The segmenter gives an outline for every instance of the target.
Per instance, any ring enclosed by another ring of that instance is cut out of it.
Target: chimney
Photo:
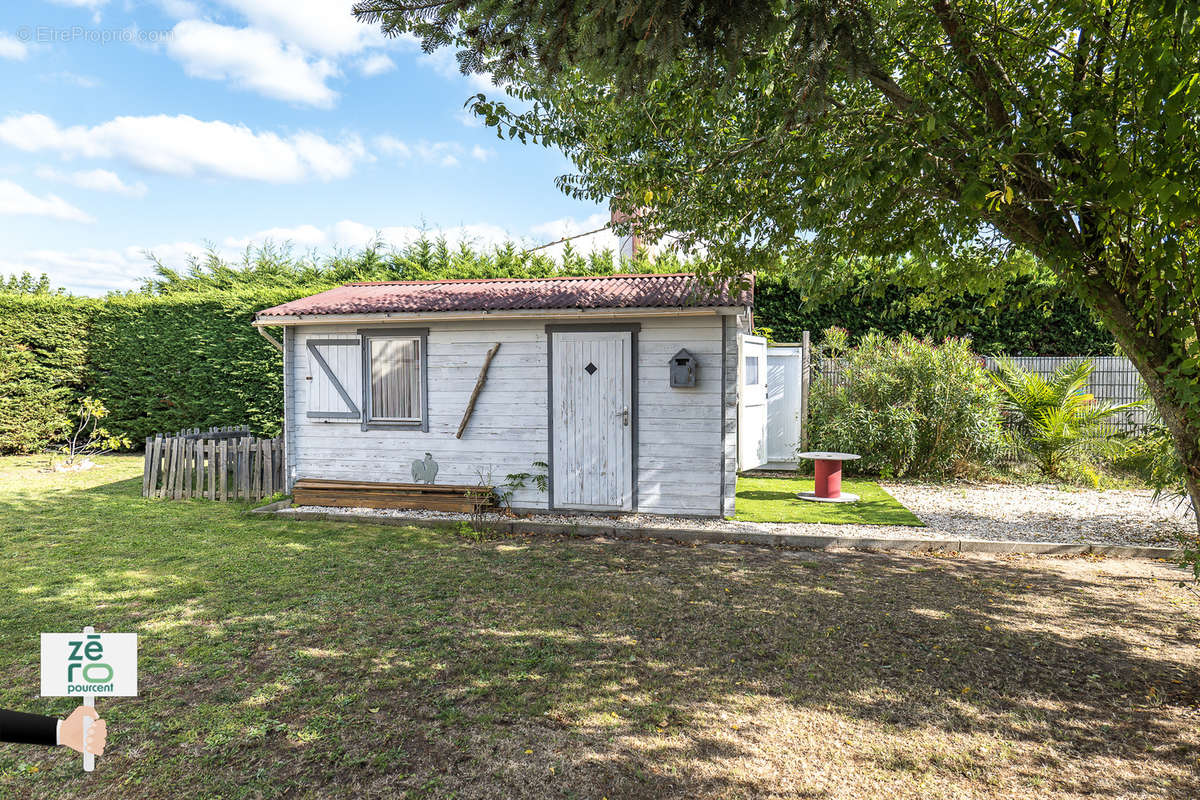
[[[619,254],[622,258],[633,259],[643,248],[643,242],[635,228],[631,233],[622,235],[620,239]],[[626,214],[612,207],[610,214],[610,222],[615,225],[625,223],[636,218],[636,214],[632,216]]]

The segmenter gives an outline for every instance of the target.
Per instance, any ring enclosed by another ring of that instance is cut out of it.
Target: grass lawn
[[[0,707],[65,715],[71,700],[38,697],[38,632],[96,627],[140,634],[140,697],[98,701],[110,725],[109,750],[88,777],[68,750],[0,744],[0,798],[609,798],[1194,798],[1200,795],[1200,603],[1169,565],[1122,561],[804,552],[529,537],[473,543],[447,531],[250,518],[236,505],[141,500],[138,460],[105,458],[102,468],[78,475],[44,474],[11,457],[0,465]]]
[[[918,526],[923,527],[924,523],[877,484],[863,480],[843,480],[841,491],[860,495],[860,501],[845,504],[825,503],[801,500],[795,496],[800,491],[814,491],[813,479],[738,476],[736,498],[736,520],[755,522],[855,524]]]

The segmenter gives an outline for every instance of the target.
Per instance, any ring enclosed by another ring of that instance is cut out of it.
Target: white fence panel
[[[1120,404],[1139,402],[1145,400],[1142,379],[1131,361],[1123,356],[1057,356],[1053,357],[1011,357],[1011,361],[1024,370],[1049,377],[1064,365],[1081,360],[1090,360],[1094,366],[1087,389],[1099,400]],[[1112,424],[1115,428],[1137,434],[1150,421],[1151,411],[1148,405],[1113,415]],[[822,377],[836,384],[843,383],[843,363],[839,360],[823,358],[814,360],[814,367]],[[995,371],[999,357],[988,356],[983,358],[987,369]]]

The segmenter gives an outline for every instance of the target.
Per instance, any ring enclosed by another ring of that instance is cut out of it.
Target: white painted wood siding
[[[359,325],[296,326],[290,337],[288,360],[292,389],[288,394],[287,427],[292,439],[289,450],[290,476],[389,481],[411,481],[411,462],[429,451],[440,464],[439,483],[475,483],[482,476],[499,485],[509,473],[532,472],[533,461],[549,461],[546,321],[486,321],[428,323],[429,431],[361,429],[355,424],[306,418],[308,408],[306,340],[353,337]],[[721,317],[713,317],[644,318],[638,336],[638,406],[633,418],[637,428],[637,509],[651,513],[709,516],[732,512],[732,465],[722,471],[722,457],[735,447],[736,415],[726,415],[727,435],[722,436]],[[498,341],[502,343],[463,439],[453,438],[487,350]],[[689,349],[699,364],[697,387],[684,389],[669,388],[669,359],[682,347]],[[514,507],[546,510],[547,496],[530,486],[513,495]],[[736,364],[736,322],[728,322],[727,370]],[[735,397],[737,374],[727,374],[727,398]]]

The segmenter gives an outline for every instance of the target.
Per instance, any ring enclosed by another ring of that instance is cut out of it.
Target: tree
[[[37,278],[27,271],[18,275],[14,273],[5,280],[0,277],[0,293],[30,295],[64,294],[64,289],[52,289],[48,276],[44,273]]]
[[[837,260],[905,254],[934,281],[973,281],[1001,269],[1013,249],[1033,254],[1100,317],[1143,376],[1186,468],[1192,503],[1200,509],[1200,295],[1194,265],[1200,233],[1200,36],[1196,4],[1169,0],[802,0],[798,2],[667,0],[361,0],[354,13],[391,35],[416,34],[427,50],[454,46],[463,71],[493,74],[520,103],[477,96],[471,105],[502,136],[560,147],[580,171],[560,179],[560,187],[575,197],[616,200],[649,236],[673,236],[681,247],[701,246],[728,269],[821,269]]]

